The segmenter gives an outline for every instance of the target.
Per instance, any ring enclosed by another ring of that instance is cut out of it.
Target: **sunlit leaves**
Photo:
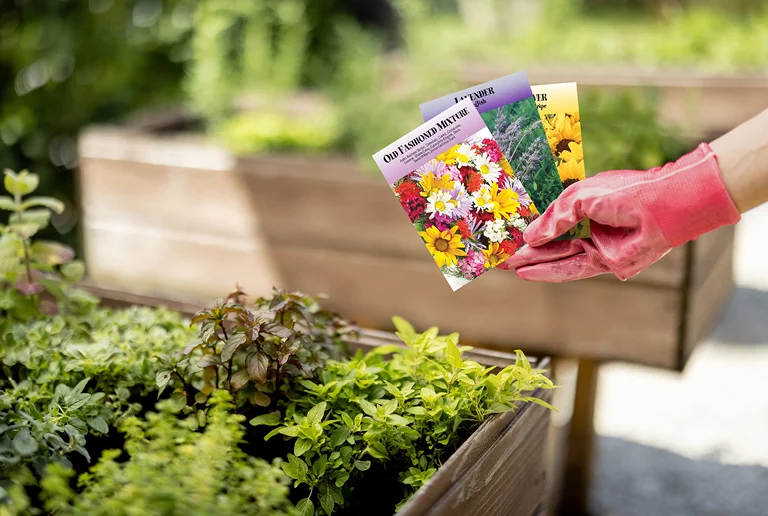
[[[304,460],[309,467],[306,473],[295,464],[284,466],[295,481],[311,487],[317,511],[330,515],[344,501],[341,488],[365,474],[376,462],[392,469],[409,465],[400,471],[399,478],[411,494],[428,481],[440,465],[460,443],[462,438],[493,414],[514,410],[522,403],[531,402],[549,405],[526,394],[541,388],[552,388],[551,382],[538,371],[532,369],[524,355],[518,354],[517,363],[498,371],[463,358],[457,334],[440,336],[436,327],[419,334],[404,319],[394,318],[394,324],[407,347],[389,346],[339,362],[333,361],[327,363],[317,383],[305,380],[297,380],[298,391],[286,408],[282,421],[266,438],[280,435],[294,442],[294,457]],[[256,420],[253,424],[265,424],[263,420]]]

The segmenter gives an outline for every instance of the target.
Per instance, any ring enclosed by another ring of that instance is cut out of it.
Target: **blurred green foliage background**
[[[72,172],[77,166],[76,142],[78,131],[87,124],[119,120],[139,110],[181,105],[201,119],[210,135],[240,153],[271,151],[356,154],[370,167],[370,154],[420,123],[418,103],[461,86],[464,69],[479,62],[498,67],[498,76],[530,66],[577,66],[593,64],[651,69],[669,68],[710,72],[752,72],[765,69],[768,59],[768,6],[761,0],[140,0],[4,0],[0,14],[0,165],[15,169],[27,168],[41,175],[44,194],[66,199],[67,211],[52,222],[54,237],[73,243],[78,217]],[[659,124],[654,95],[641,92],[627,94],[601,93],[582,96],[581,109],[590,169],[648,168],[678,155],[684,147],[676,130]]]

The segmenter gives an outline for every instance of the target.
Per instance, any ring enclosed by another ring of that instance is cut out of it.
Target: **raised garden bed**
[[[530,516],[543,514],[546,506],[547,468],[550,410],[527,402],[514,412],[506,412],[493,416],[472,433],[438,470],[425,485],[418,490],[397,514],[403,516],[448,516],[455,515],[484,516]],[[102,305],[120,308],[132,306],[163,306],[191,315],[198,307],[173,301],[146,297],[103,288],[85,283],[86,289],[102,299]],[[348,342],[352,350],[370,351],[382,346],[405,346],[393,333],[371,330],[362,330],[359,337]],[[515,363],[517,356],[502,352],[474,349],[463,353],[465,358],[498,369]],[[548,371],[550,362],[548,358],[529,358],[532,367]],[[371,515],[388,514],[372,499],[370,505],[365,507],[366,513]],[[540,389],[529,394],[544,400],[551,400],[551,391]]]
[[[492,271],[470,287],[451,294],[382,179],[366,173],[351,158],[266,155],[238,158],[192,135],[154,132],[145,128],[92,128],[80,138],[80,185],[84,249],[90,277],[99,284],[134,293],[198,302],[211,299],[239,280],[250,293],[265,294],[273,284],[330,295],[332,307],[369,327],[387,329],[393,308],[420,325],[432,324],[461,332],[467,341],[503,349],[519,345],[540,353],[601,360],[616,359],[675,369],[682,368],[696,341],[704,335],[730,293],[733,228],[725,228],[672,251],[668,256],[625,284],[607,276],[565,285],[528,284],[503,271]]]

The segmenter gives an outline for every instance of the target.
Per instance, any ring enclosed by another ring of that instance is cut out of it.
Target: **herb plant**
[[[247,405],[275,408],[281,393],[291,388],[293,378],[312,378],[328,358],[341,358],[344,350],[343,338],[353,336],[357,329],[336,314],[320,309],[317,299],[297,292],[287,292],[276,287],[273,298],[258,298],[252,309],[245,306],[244,295],[239,289],[213,307],[199,312],[191,321],[201,324],[199,339],[191,343],[183,352],[188,355],[195,353],[195,365],[202,370],[202,382],[195,397],[196,401],[202,401],[216,389],[226,389],[235,397],[237,406]],[[181,367],[186,371],[187,365],[184,361],[172,358],[168,362],[169,370],[158,372],[157,383],[161,391],[170,383],[181,383],[177,390],[188,396],[191,394]]]
[[[247,514],[257,516],[278,516],[292,514],[292,507],[288,499],[288,480],[277,466],[245,454],[239,447],[244,438],[243,417],[233,414],[228,392],[220,391],[212,396],[208,423],[202,432],[196,432],[196,420],[178,418],[169,399],[158,404],[159,413],[148,413],[146,419],[130,418],[123,423],[122,430],[127,436],[125,447],[128,460],[121,460],[121,450],[107,450],[96,466],[80,477],[78,483],[82,491],[76,494],[70,487],[71,470],[53,466],[42,483],[46,509],[60,515],[116,516],[138,514],[160,514],[186,516],[224,514]]]
[[[74,249],[56,242],[39,240],[32,242],[32,237],[49,224],[51,212],[61,213],[64,207],[63,203],[53,198],[35,196],[25,197],[35,191],[39,184],[39,177],[25,170],[18,174],[6,169],[4,173],[4,187],[11,196],[0,196],[0,210],[11,211],[7,226],[0,225],[0,285],[5,284],[5,288],[0,289],[0,310],[6,311],[13,317],[29,318],[40,309],[40,299],[38,295],[46,291],[56,299],[58,310],[66,313],[88,311],[97,300],[85,292],[74,287],[84,276],[84,265],[78,261],[74,261]]]
[[[551,389],[553,384],[539,371],[533,369],[519,350],[516,363],[496,372],[473,361],[463,359],[458,344],[458,333],[440,337],[436,327],[419,334],[405,320],[394,318],[398,336],[407,347],[382,346],[364,355],[360,352],[351,360],[326,362],[317,382],[299,379],[299,387],[287,404],[284,416],[273,413],[253,418],[250,424],[276,426],[266,439],[280,435],[293,442],[293,452],[281,466],[294,481],[294,485],[308,487],[308,497],[299,502],[299,507],[319,508],[322,514],[333,514],[336,509],[346,505],[357,480],[374,464],[386,465],[403,485],[403,494],[406,499],[427,481],[442,463],[477,426],[493,414],[515,410],[520,403],[533,402],[552,408],[546,402],[526,394],[540,388]]]

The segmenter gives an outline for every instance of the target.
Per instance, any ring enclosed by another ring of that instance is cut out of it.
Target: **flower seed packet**
[[[523,185],[515,176],[501,149],[470,99],[465,99],[451,105],[427,122],[377,153],[373,157],[429,252],[454,291],[510,257],[523,245],[522,232],[538,213]]]
[[[515,174],[519,178],[538,209],[543,211],[554,201],[563,190],[556,165],[549,148],[547,138],[526,73],[523,71],[487,82],[425,103],[420,106],[423,120],[430,120],[443,110],[465,98],[469,99],[474,103]]]
[[[582,141],[577,89],[577,84],[572,82],[555,84],[531,86],[548,140],[549,146],[556,163],[560,179],[564,189],[586,177]],[[575,227],[571,229],[569,234],[574,237],[585,238],[590,237],[589,221],[586,219]]]

